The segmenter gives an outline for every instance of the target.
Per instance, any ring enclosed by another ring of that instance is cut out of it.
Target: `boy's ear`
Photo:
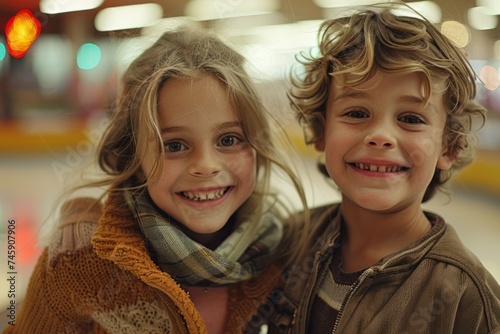
[[[316,140],[314,144],[316,150],[320,152],[323,152],[325,149],[325,142],[324,138],[320,138]]]
[[[452,166],[456,160],[456,154],[451,154],[448,149],[444,148],[437,162],[437,166],[436,167],[441,170],[449,170]]]

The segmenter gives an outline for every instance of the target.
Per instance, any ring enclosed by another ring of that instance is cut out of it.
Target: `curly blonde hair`
[[[447,116],[444,140],[448,153],[456,159],[451,169],[446,171],[437,169],[423,199],[424,202],[431,198],[439,187],[445,184],[451,176],[472,162],[475,156],[476,144],[473,127],[477,118],[481,127],[485,122],[486,109],[474,100],[476,93],[476,76],[463,51],[439,31],[437,27],[423,17],[398,16],[391,11],[400,8],[401,4],[381,4],[359,10],[348,16],[324,21],[319,30],[319,55],[302,53],[296,58],[305,68],[305,74],[292,73],[289,99],[299,121],[306,128],[306,142],[310,144],[322,139],[325,131],[326,105],[332,81],[341,77],[344,84],[351,86],[359,85],[369,79],[377,70],[397,74],[418,73],[422,79],[425,97],[429,100],[433,80],[444,80],[447,86],[443,95]]]

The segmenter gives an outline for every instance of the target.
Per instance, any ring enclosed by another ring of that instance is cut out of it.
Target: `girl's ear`
[[[450,154],[448,148],[444,148],[437,162],[437,166],[436,167],[441,170],[449,170],[453,165],[456,160],[456,154]]]
[[[316,150],[320,152],[323,152],[325,149],[325,142],[324,138],[320,138],[316,140],[314,144]]]

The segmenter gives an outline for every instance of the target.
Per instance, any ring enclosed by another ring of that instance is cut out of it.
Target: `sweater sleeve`
[[[58,270],[61,270],[60,265],[63,265],[70,269],[70,263],[60,263],[55,267],[48,264],[48,250],[45,249],[38,261],[31,277],[26,296],[20,305],[19,312],[16,318],[15,325],[9,325],[5,328],[4,333],[30,333],[34,334],[39,333],[88,333],[92,325],[90,320],[83,310],[78,310],[78,303],[73,298],[72,291],[68,289],[63,278]]]
[[[65,203],[62,208],[58,227],[51,239],[50,246],[45,248],[38,260],[31,277],[26,295],[20,304],[14,325],[9,325],[4,329],[4,333],[88,333],[93,325],[91,319],[91,310],[88,306],[88,295],[93,292],[95,284],[89,284],[87,277],[90,270],[89,266],[90,260],[95,257],[90,244],[90,238],[96,228],[101,209],[96,200],[89,198],[78,198]]]

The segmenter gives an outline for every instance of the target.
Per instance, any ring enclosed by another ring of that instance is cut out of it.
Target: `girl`
[[[74,199],[63,206],[59,228],[38,262],[14,326],[7,327],[7,333],[239,333],[280,278],[280,271],[274,263],[288,254],[287,241],[294,230],[282,224],[283,209],[278,198],[268,194],[272,165],[277,166],[289,176],[305,204],[304,194],[295,175],[280,158],[266,113],[243,67],[244,59],[215,36],[191,28],[167,33],[133,62],[123,76],[123,88],[112,120],[104,135],[98,151],[98,163],[108,177],[89,186],[106,186],[105,201],[88,198]]]

